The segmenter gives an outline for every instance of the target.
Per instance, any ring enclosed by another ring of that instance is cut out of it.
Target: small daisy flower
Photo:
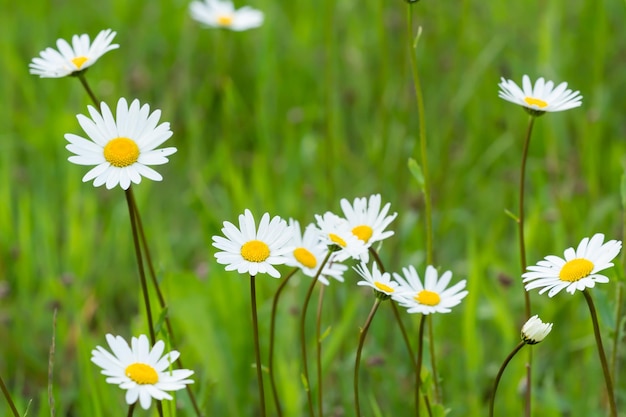
[[[257,231],[254,218],[250,210],[246,209],[243,215],[239,215],[239,229],[232,223],[225,221],[221,232],[227,237],[213,236],[213,246],[223,251],[214,254],[218,263],[226,265],[225,269],[229,271],[236,270],[241,274],[249,274],[254,277],[259,273],[266,273],[275,278],[280,278],[280,272],[272,266],[287,263],[286,254],[294,250],[288,244],[292,237],[292,231],[285,221],[276,215],[272,220],[267,212],[262,217]]]
[[[540,288],[539,295],[548,292],[548,296],[552,297],[564,289],[572,295],[577,290],[582,292],[586,288],[593,288],[596,283],[606,283],[610,280],[605,276],[597,273],[613,266],[611,262],[620,252],[622,243],[616,240],[611,240],[605,243],[603,234],[598,233],[591,238],[585,238],[581,241],[576,250],[569,248],[564,252],[564,259],[551,255],[547,256],[536,265],[527,267],[528,272],[522,275],[526,290]]]
[[[247,6],[235,10],[233,3],[231,1],[213,0],[205,0],[203,1],[193,1],[190,5],[190,13],[193,19],[209,27],[216,28],[223,28],[235,31],[243,31],[261,26],[265,17],[262,12]]]
[[[119,48],[119,44],[110,44],[117,33],[109,29],[101,31],[91,44],[88,34],[76,35],[72,36],[72,46],[65,39],[57,39],[57,45],[58,51],[49,47],[40,52],[40,57],[34,57],[29,66],[29,72],[42,78],[59,78],[85,70],[96,62],[102,55],[111,50]]]
[[[77,115],[78,122],[91,140],[72,134],[66,134],[65,138],[70,142],[65,148],[76,155],[68,157],[69,161],[78,165],[96,165],[81,178],[83,182],[94,180],[93,185],[97,187],[105,184],[107,189],[111,189],[119,184],[122,189],[128,189],[131,183],[140,184],[142,177],[161,182],[162,176],[147,165],[160,165],[168,162],[168,156],[176,152],[176,148],[172,147],[156,149],[172,136],[168,122],[157,126],[161,113],[160,109],[151,113],[148,103],[141,106],[138,100],[134,100],[129,107],[124,97],[118,101],[115,119],[106,103],[101,103],[101,114],[92,105],[88,107],[91,118],[81,114]]]
[[[112,353],[99,345],[92,352],[91,361],[102,369],[101,373],[107,377],[106,383],[115,384],[126,391],[126,403],[130,405],[139,401],[142,408],[149,409],[152,399],[159,400],[172,400],[172,396],[166,392],[183,389],[188,384],[194,383],[188,378],[195,372],[186,369],[170,370],[171,366],[180,356],[179,352],[175,350],[163,355],[165,345],[163,341],[159,341],[151,348],[146,335],[132,338],[130,347],[123,337],[107,334],[106,339]]]
[[[567,83],[563,82],[555,88],[552,81],[545,81],[544,78],[539,78],[533,87],[528,75],[524,75],[522,81],[522,89],[514,81],[501,78],[499,94],[499,97],[510,102],[523,106],[532,114],[536,116],[543,114],[545,112],[553,112],[562,111],[581,106],[583,97],[581,96],[579,91],[573,91],[567,88]]]
[[[372,288],[376,291],[377,295],[384,299],[387,299],[395,293],[399,284],[391,279],[391,274],[387,272],[383,273],[380,272],[376,263],[373,264],[371,273],[370,271],[365,263],[361,262],[360,264],[354,267],[355,271],[364,279],[356,283],[360,286],[368,286]]]
[[[368,248],[374,243],[383,240],[395,233],[392,231],[385,231],[385,228],[396,218],[397,212],[387,216],[391,203],[387,203],[381,210],[381,198],[380,194],[376,194],[369,197],[369,203],[367,198],[356,198],[352,204],[346,199],[342,199],[340,203],[345,217],[351,229],[352,233],[365,243]]]
[[[321,265],[328,252],[328,247],[320,239],[320,230],[313,224],[309,224],[306,228],[304,234],[302,234],[299,222],[290,218],[290,226],[292,229],[292,239],[289,245],[294,249],[284,256],[287,258],[286,265],[300,268],[304,274],[310,277],[315,277]],[[344,282],[343,273],[347,270],[347,266],[333,261],[332,255],[317,279],[325,285],[330,285],[327,277],[331,277],[341,282]]]
[[[326,212],[323,216],[315,215],[316,221],[320,231],[320,238],[323,243],[328,246],[333,246],[337,249],[333,256],[334,261],[342,262],[349,258],[361,260],[363,262],[367,262],[369,258],[368,249],[364,242],[352,233],[352,229],[346,219],[342,218],[331,212]]]
[[[394,277],[399,284],[397,292],[393,295],[393,299],[407,309],[408,313],[419,313],[427,315],[433,313],[449,313],[453,307],[459,304],[469,291],[464,290],[466,284],[466,280],[461,281],[449,288],[446,288],[451,280],[453,274],[449,271],[444,272],[438,279],[438,271],[431,264],[426,268],[424,285],[414,267],[403,268],[403,276],[394,272]]]
[[[533,315],[523,326],[521,332],[521,337],[525,344],[536,344],[540,342],[551,332],[553,324],[551,323],[543,323],[537,315]]]

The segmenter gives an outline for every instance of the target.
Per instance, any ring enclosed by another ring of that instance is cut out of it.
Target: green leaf
[[[417,161],[412,158],[409,158],[408,163],[408,167],[410,171],[413,176],[417,181],[419,186],[423,193],[425,190],[425,181],[423,173],[421,168]]]

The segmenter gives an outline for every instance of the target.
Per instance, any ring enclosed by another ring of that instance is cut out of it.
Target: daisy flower
[[[403,276],[394,272],[394,277],[399,284],[397,292],[393,295],[393,299],[407,309],[408,313],[420,313],[425,315],[433,313],[449,313],[453,307],[459,304],[469,291],[464,290],[466,284],[466,280],[461,281],[451,287],[447,288],[453,274],[449,271],[444,272],[438,279],[438,271],[430,265],[426,268],[424,285],[414,267],[403,268]]]
[[[346,199],[342,199],[340,203],[345,217],[354,235],[364,242],[368,249],[374,242],[380,241],[394,234],[394,231],[385,231],[385,228],[396,218],[397,212],[387,216],[391,203],[387,203],[381,210],[381,198],[380,194],[371,195],[368,202],[366,197],[360,198],[356,198],[352,204]]]
[[[65,39],[57,39],[57,45],[58,51],[49,47],[41,52],[39,57],[34,57],[29,66],[29,72],[42,78],[59,78],[85,70],[96,62],[102,55],[111,50],[119,48],[119,44],[110,44],[117,33],[109,29],[101,31],[91,44],[88,34],[76,35],[72,36],[72,46]]]
[[[101,373],[107,377],[106,383],[115,384],[126,391],[126,402],[130,405],[139,401],[142,409],[149,409],[152,399],[159,400],[172,400],[172,396],[166,392],[179,390],[194,382],[188,378],[195,372],[186,369],[170,370],[171,366],[180,356],[179,352],[175,350],[163,355],[165,345],[163,341],[159,341],[151,348],[146,335],[132,338],[130,347],[123,337],[107,334],[106,339],[112,353],[98,345],[92,352],[91,361],[102,369]]]
[[[583,98],[578,91],[573,91],[567,88],[567,83],[563,82],[555,88],[553,81],[545,81],[544,78],[539,78],[533,86],[528,75],[524,75],[522,81],[522,89],[514,81],[501,78],[499,94],[499,97],[510,102],[523,106],[533,115],[540,115],[546,112],[553,112],[562,111],[581,106]]]
[[[205,0],[203,1],[193,1],[190,5],[190,13],[193,19],[209,27],[216,28],[224,28],[236,31],[243,31],[261,26],[265,17],[262,12],[247,6],[235,10],[233,3],[231,1],[213,0]]]
[[[521,332],[521,337],[525,344],[536,344],[540,342],[551,332],[553,324],[551,323],[543,323],[537,315],[533,315],[523,326]]]
[[[277,216],[273,217],[270,222],[270,215],[266,212],[262,217],[257,231],[254,218],[250,210],[246,209],[244,214],[239,215],[239,229],[232,223],[225,221],[221,232],[227,237],[213,236],[213,246],[223,251],[214,254],[218,263],[226,265],[225,270],[230,271],[235,270],[242,274],[249,273],[252,277],[260,273],[266,273],[275,278],[280,278],[280,273],[272,266],[286,263],[287,259],[285,255],[293,250],[288,244],[292,236],[292,231],[285,221]]]
[[[360,264],[354,267],[355,271],[364,279],[356,283],[360,286],[368,286],[372,288],[376,291],[377,295],[387,298],[395,293],[398,287],[398,283],[390,279],[392,275],[387,272],[383,273],[380,272],[376,263],[373,264],[371,273],[370,271],[365,263],[361,262]]]
[[[292,238],[290,244],[293,250],[285,255],[287,259],[286,264],[290,266],[300,268],[303,273],[310,277],[315,277],[319,269],[321,263],[328,253],[328,247],[320,239],[320,230],[313,224],[309,224],[306,228],[304,234],[302,234],[300,225],[297,220],[290,219],[290,226],[292,229]],[[348,267],[340,263],[333,262],[332,255],[317,279],[325,285],[330,285],[327,277],[331,277],[341,282],[344,281],[343,274]]]
[[[320,231],[320,238],[323,243],[328,246],[332,246],[336,248],[333,258],[335,261],[342,262],[349,258],[362,260],[362,262],[367,262],[369,257],[368,248],[363,241],[353,234],[350,225],[346,219],[342,218],[331,212],[326,212],[323,216],[315,215],[316,221]]]
[[[96,165],[83,176],[82,182],[94,180],[93,185],[97,187],[105,184],[108,190],[119,184],[122,189],[128,189],[131,183],[139,184],[143,176],[155,181],[162,181],[162,176],[147,165],[160,165],[168,162],[168,156],[176,152],[176,148],[172,147],[155,149],[172,136],[168,122],[157,126],[161,113],[159,109],[151,113],[148,103],[141,106],[138,100],[134,100],[129,107],[124,97],[118,101],[115,119],[106,103],[101,103],[101,114],[93,106],[88,106],[91,119],[84,115],[77,115],[78,121],[90,140],[73,134],[66,134],[65,138],[70,142],[65,148],[76,155],[68,157],[69,161],[78,165]]]
[[[613,266],[611,262],[620,252],[622,243],[616,240],[611,240],[605,243],[603,234],[598,233],[590,238],[585,238],[581,241],[576,250],[569,248],[564,251],[564,259],[557,256],[549,255],[535,265],[527,268],[528,272],[522,275],[526,290],[540,288],[539,295],[548,292],[548,296],[552,297],[564,289],[572,295],[577,290],[582,291],[588,288],[593,288],[596,283],[606,283],[610,280],[605,276],[597,273]]]

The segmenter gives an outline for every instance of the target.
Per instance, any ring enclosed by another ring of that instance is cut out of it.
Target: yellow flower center
[[[315,257],[307,248],[299,247],[294,250],[293,254],[296,260],[301,264],[308,268],[314,268],[318,262]]]
[[[88,59],[88,58],[84,56],[80,56],[72,59],[71,62],[80,70],[81,68]]]
[[[439,304],[441,299],[438,293],[432,291],[426,290],[422,290],[413,298],[419,303],[425,305],[431,306],[435,306]]]
[[[540,108],[544,108],[548,106],[548,103],[540,99],[535,98],[531,97],[525,97],[524,100],[528,105],[532,106],[536,106]]]
[[[335,234],[331,233],[329,233],[329,237],[332,242],[337,244],[342,247],[346,247],[347,245],[347,243],[339,236]]]
[[[589,275],[594,268],[594,264],[590,261],[586,259],[582,258],[577,258],[567,262],[561,269],[559,273],[559,279],[563,281],[574,282],[579,280]]]
[[[152,366],[142,363],[134,363],[125,368],[125,375],[135,382],[140,385],[152,385],[156,384],[160,380],[156,371]]]
[[[366,225],[360,225],[358,226],[357,226],[352,229],[352,233],[365,243],[367,243],[371,237],[373,233],[373,229],[370,226]]]
[[[270,251],[269,247],[266,243],[259,240],[252,240],[247,242],[242,246],[241,250],[241,254],[243,258],[247,261],[252,262],[262,262],[266,260],[270,255]]]
[[[104,148],[104,158],[112,165],[119,168],[129,166],[135,163],[138,159],[140,152],[136,143],[131,139],[123,137],[119,137],[109,141]]]
[[[218,24],[222,26],[231,26],[231,25],[233,21],[233,17],[230,15],[222,15],[217,18],[217,20]]]
[[[383,292],[389,293],[393,293],[394,291],[395,290],[391,287],[383,283],[377,281],[373,283],[377,289]]]

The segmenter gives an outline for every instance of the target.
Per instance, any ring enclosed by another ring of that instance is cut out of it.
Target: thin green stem
[[[127,417],[132,417],[134,412],[134,410],[136,403],[132,403],[134,404],[130,404],[129,407],[127,415]]]
[[[435,394],[435,402],[441,402],[441,396],[440,389],[438,381],[438,374],[437,370],[436,361],[432,358],[435,358],[435,343],[433,325],[433,320],[430,314],[427,320],[428,329],[429,349],[431,360],[431,370],[434,384]]]
[[[298,268],[294,268],[280,284],[275,294],[273,299],[271,313],[270,330],[269,351],[268,368],[272,392],[273,397],[278,417],[282,417],[282,409],[279,398],[274,376],[274,365],[273,367],[274,350],[275,328],[277,308],[280,296],[284,288],[285,288],[291,277],[293,277],[298,270]]]
[[[303,365],[303,377],[307,394],[308,408],[309,416],[314,417],[314,412],[312,395],[310,385],[310,380],[308,370],[305,329],[308,306],[312,295],[313,290],[324,267],[330,258],[333,252],[329,251],[320,266],[307,291],[302,310],[300,320],[300,336],[301,350]]]
[[[16,407],[8,390],[2,378],[0,376],[0,389],[1,389],[8,404],[14,416],[15,417],[20,417],[20,415],[16,408]]]
[[[250,284],[251,304],[252,316],[253,332],[255,353],[256,365],[256,371],[259,391],[260,411],[260,417],[265,417],[266,415],[265,398],[263,382],[262,365],[261,360],[259,338],[256,297],[255,280],[255,276],[251,275],[250,278]]]
[[[522,340],[506,358],[499,370],[497,374],[495,379],[491,397],[490,401],[489,412],[489,417],[494,417],[494,408],[496,393],[499,383],[504,372],[508,364],[515,355],[524,347],[525,344]]]
[[[412,349],[408,335],[405,327],[398,310],[396,303],[392,302],[391,304],[393,312],[399,327],[400,327],[401,333],[406,347],[410,358],[413,363],[414,368],[417,366],[415,359],[416,358]]]
[[[424,326],[426,319],[426,315],[422,314],[419,325],[418,336],[418,348],[416,364],[415,389],[415,400],[416,416],[419,417],[420,415],[420,396],[421,376],[421,372],[423,357],[423,342]]]
[[[612,381],[607,361],[602,342],[599,326],[596,310],[591,296],[587,290],[583,290],[582,292],[588,305],[592,320],[595,338],[604,376],[609,402],[612,417],[617,417],[617,406]]]
[[[318,408],[319,416],[323,417],[323,394],[322,371],[322,358],[321,360],[322,349],[321,342],[322,344],[321,333],[321,319],[324,293],[325,285],[322,285],[319,294],[316,318],[316,365],[317,369],[318,391]]]
[[[361,415],[359,395],[359,373],[362,350],[364,345],[365,338],[367,334],[369,328],[374,316],[381,302],[381,298],[376,297],[375,301],[363,327],[360,332],[355,362],[353,382],[354,390],[354,397],[355,405],[356,417],[360,417]]]
[[[99,108],[100,104],[100,103],[93,92],[88,83],[85,76],[86,69],[85,71],[81,71],[77,73],[76,74],[77,79],[78,78],[85,89],[87,93],[96,107],[97,108]]]

